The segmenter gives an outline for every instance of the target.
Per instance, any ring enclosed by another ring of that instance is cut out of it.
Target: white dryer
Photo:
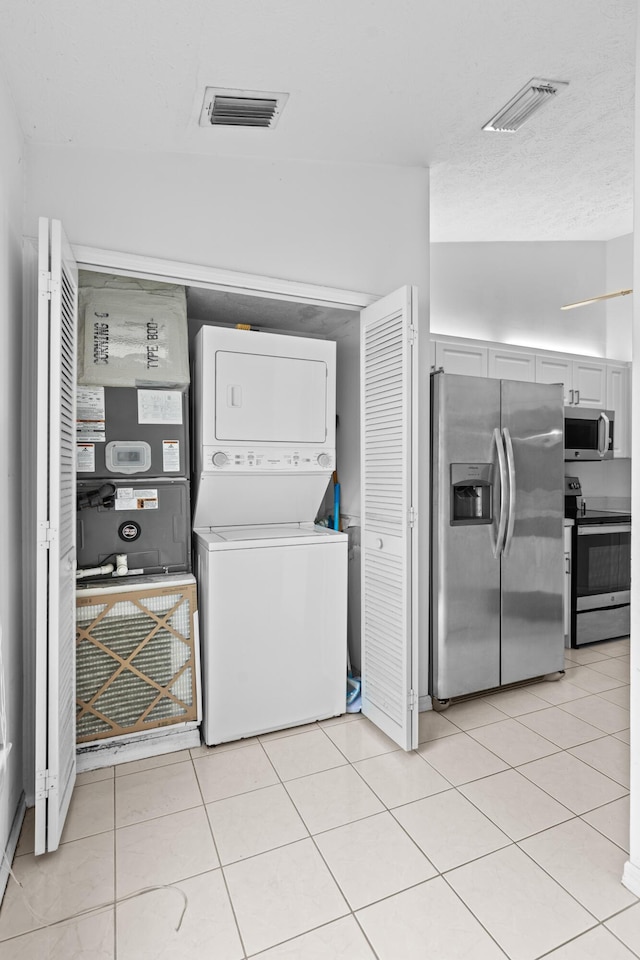
[[[209,745],[293,726],[344,713],[346,692],[347,534],[312,525],[294,524],[220,528],[195,531],[197,578],[200,585],[200,622],[202,635],[203,705],[203,736]]]
[[[228,525],[299,522],[313,520],[335,467],[335,427],[336,343],[330,341],[209,326],[202,326],[195,339],[194,390],[195,509],[194,528]]]

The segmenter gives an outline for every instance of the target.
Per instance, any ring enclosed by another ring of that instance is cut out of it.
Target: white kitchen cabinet
[[[578,406],[606,408],[607,393],[606,382],[606,363],[602,361],[580,360],[574,360],[572,385],[573,391],[573,404]]]
[[[487,347],[471,342],[469,344],[451,343],[444,341],[436,341],[435,358],[436,369],[442,367],[446,373],[484,377],[488,376],[488,351]]]
[[[564,401],[566,406],[598,407],[606,408],[606,361],[594,361],[590,359],[575,359],[559,355],[537,354],[535,358],[536,368],[536,381],[544,383],[564,383]]]
[[[532,382],[536,380],[535,354],[505,349],[489,348],[488,355],[488,377],[493,378]]]
[[[571,358],[559,356],[535,354],[536,383],[562,383],[564,387],[564,403],[569,406],[573,399],[573,362]]]
[[[631,457],[631,400],[630,381],[631,371],[628,365],[609,363],[606,366],[606,408],[615,411],[614,442],[613,452],[615,457]]]

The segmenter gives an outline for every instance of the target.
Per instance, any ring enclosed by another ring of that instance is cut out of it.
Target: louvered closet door
[[[59,221],[42,219],[39,224],[37,489],[38,558],[36,587],[37,621],[36,652],[36,815],[35,854],[56,850],[58,846],[76,777],[75,710],[75,538],[76,524],[75,411],[77,299],[77,267]]]
[[[417,748],[418,734],[417,680],[418,594],[414,579],[417,572],[417,529],[415,521],[417,482],[417,292],[406,286],[362,311],[361,342],[362,597],[362,649],[363,713],[405,750]]]

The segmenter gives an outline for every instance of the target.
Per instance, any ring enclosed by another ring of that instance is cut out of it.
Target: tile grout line
[[[207,810],[207,805],[204,799],[204,796],[193,758],[191,760],[196,781],[201,798],[203,808],[207,823],[214,847],[229,904],[232,912],[241,947],[245,960],[247,957],[247,952],[237,916],[236,911],[228,884],[212,825]]]

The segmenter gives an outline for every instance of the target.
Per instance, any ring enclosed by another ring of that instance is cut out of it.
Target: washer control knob
[[[223,452],[220,451],[213,454],[212,459],[213,465],[220,467],[224,466],[228,461],[227,455]]]
[[[318,465],[323,468],[328,468],[331,464],[331,457],[326,453],[321,453],[317,459]]]

